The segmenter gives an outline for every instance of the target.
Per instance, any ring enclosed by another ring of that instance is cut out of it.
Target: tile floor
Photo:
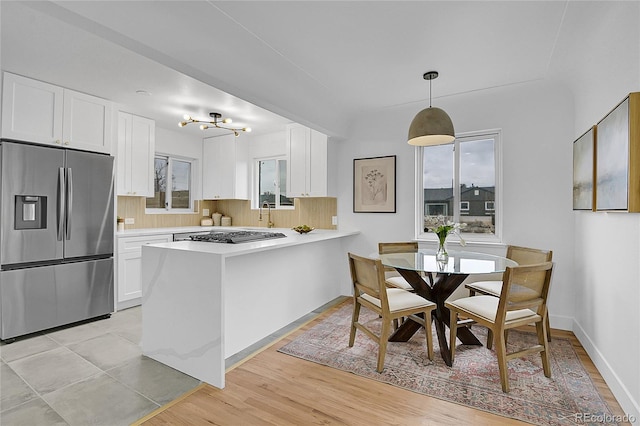
[[[114,313],[110,318],[36,334],[9,344],[0,344],[0,426],[23,425],[27,426],[64,425],[77,426],[94,425],[122,426],[130,424],[199,385],[200,381],[142,355],[140,346],[141,336],[141,307],[136,307]],[[225,360],[228,368],[310,320],[332,306],[343,301],[347,297],[339,297],[288,325],[262,340]]]
[[[197,386],[200,381],[141,355],[140,345],[141,331],[141,307],[116,312],[109,318],[35,335],[0,346],[0,424],[4,426],[17,425],[128,425]]]

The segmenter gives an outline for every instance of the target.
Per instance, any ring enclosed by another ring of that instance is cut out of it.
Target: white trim
[[[155,169],[155,158],[160,157],[167,158],[169,165],[169,171],[173,171],[171,165],[174,160],[176,161],[185,162],[190,164],[189,191],[189,208],[146,208],[146,198],[153,198],[151,197],[145,197],[145,214],[197,214],[200,212],[194,211],[196,196],[195,192],[197,189],[196,177],[197,159],[188,157],[160,152],[155,152],[153,159]]]
[[[494,140],[494,160],[496,169],[495,196],[494,207],[498,208],[494,210],[496,219],[494,234],[461,233],[463,237],[468,243],[475,242],[482,244],[502,244],[503,206],[503,175],[502,130],[496,128],[477,131],[458,133],[453,143],[455,148],[459,145],[458,139],[473,137],[479,139],[486,135]],[[438,241],[433,233],[424,233],[422,220],[424,205],[424,194],[422,178],[423,172],[423,148],[417,146],[414,151],[415,159],[415,198],[416,202],[414,212],[415,220],[414,231],[415,239],[419,241]],[[460,200],[460,187],[457,176],[454,176],[454,200]],[[454,216],[460,214],[460,204],[453,202]],[[454,157],[454,170],[459,170],[459,159],[457,153]]]
[[[251,209],[259,210],[260,208],[259,204],[260,194],[259,195],[260,187],[260,181],[259,165],[261,161],[275,160],[277,165],[281,161],[285,161],[287,170],[286,169],[287,174],[290,166],[288,157],[285,155],[276,155],[272,156],[253,157],[253,163],[252,172],[253,174],[251,194]],[[284,193],[280,191],[280,196],[284,195],[287,198],[291,199],[294,205],[288,206],[278,206],[271,209],[273,210],[295,210],[295,204],[294,197],[287,197],[286,192]],[[276,170],[276,176],[278,176],[278,170]],[[276,186],[280,189],[279,185]]]
[[[640,424],[640,402],[634,400],[633,396],[615,372],[609,363],[577,321],[574,318],[573,327],[573,332],[583,347],[615,397],[625,414],[636,417],[634,424]]]

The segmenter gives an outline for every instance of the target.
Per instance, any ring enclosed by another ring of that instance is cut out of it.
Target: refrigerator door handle
[[[66,197],[66,239],[69,240],[71,239],[71,226],[72,218],[73,196],[73,186],[72,169],[67,167],[67,174]]]
[[[64,235],[65,213],[66,198],[65,189],[65,172],[64,168],[59,168],[58,181],[57,196],[58,200],[57,207],[57,240],[62,241]]]

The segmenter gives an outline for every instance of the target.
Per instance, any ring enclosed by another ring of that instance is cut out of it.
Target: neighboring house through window
[[[435,146],[420,147],[417,152],[420,159],[419,172],[421,176],[418,195],[419,200],[418,222],[420,228],[417,233],[419,238],[434,239],[435,237],[424,228],[424,221],[427,217],[441,215],[454,222],[466,223],[464,239],[471,241],[499,241],[501,226],[500,195],[501,185],[501,154],[500,131],[494,130],[483,132],[475,132],[458,135],[453,143]]]

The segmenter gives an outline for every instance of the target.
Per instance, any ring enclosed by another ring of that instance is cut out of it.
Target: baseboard
[[[640,406],[639,402],[634,400],[633,396],[629,392],[627,388],[622,382],[619,377],[613,370],[610,365],[579,323],[573,320],[573,332],[587,353],[597,369],[607,384],[623,410],[629,418],[630,423],[636,425],[640,424]]]
[[[556,329],[568,331],[573,331],[574,318],[565,316],[553,315],[549,315],[550,325],[551,329]]]
[[[117,307],[118,311],[141,305],[141,298],[134,298],[136,299],[131,299],[126,301],[120,302],[118,302]]]

